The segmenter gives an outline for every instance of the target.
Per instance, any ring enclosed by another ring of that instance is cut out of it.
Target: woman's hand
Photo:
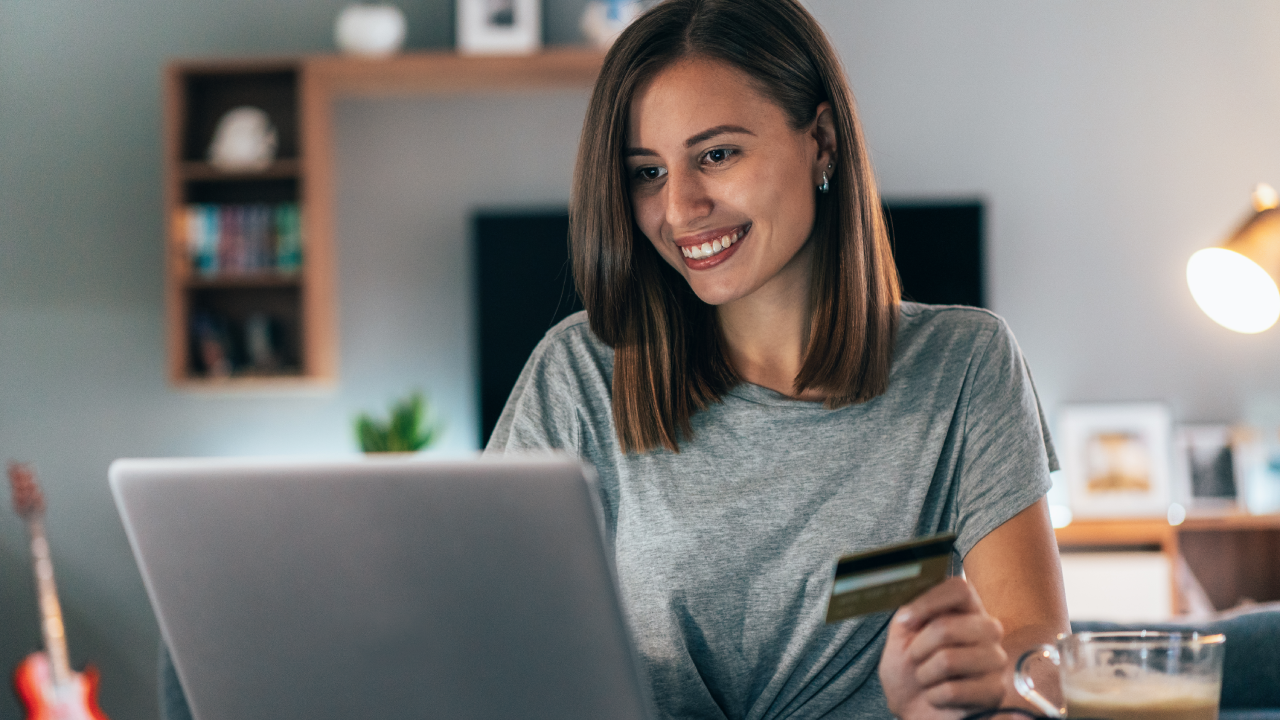
[[[935,587],[898,610],[891,621],[886,647],[879,666],[879,673],[890,711],[901,720],[956,720],[972,712],[999,706],[1005,694],[1009,669],[1008,657],[1001,645],[1003,630],[1000,622],[986,612],[977,594],[963,578],[955,577]]]

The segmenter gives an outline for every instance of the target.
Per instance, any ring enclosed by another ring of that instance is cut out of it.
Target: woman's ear
[[[823,101],[817,108],[811,131],[811,135],[816,143],[818,152],[814,164],[814,181],[817,186],[823,183],[822,174],[826,173],[828,180],[832,177],[837,155],[837,139],[833,111],[830,102]]]

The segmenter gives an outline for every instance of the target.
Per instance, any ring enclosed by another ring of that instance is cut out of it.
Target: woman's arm
[[[955,719],[974,711],[1001,705],[1027,706],[1012,688],[1012,660],[1030,647],[1053,640],[1058,633],[1069,631],[1058,557],[1044,498],[982,538],[964,559],[967,581],[955,577],[899,609],[892,621],[879,671],[889,707],[895,715],[906,720]]]
[[[1022,700],[1012,686],[1012,663],[1025,651],[1043,643],[1053,643],[1058,634],[1070,632],[1069,621],[1056,542],[1049,517],[1047,501],[1043,498],[981,539],[963,560],[966,577],[976,591],[988,613],[1000,621],[1004,629],[1003,646],[1011,660],[1007,675],[1005,704],[1034,709]]]

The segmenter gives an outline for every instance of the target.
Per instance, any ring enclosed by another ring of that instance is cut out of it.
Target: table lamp
[[[1270,328],[1280,317],[1280,288],[1276,285],[1280,274],[1280,194],[1269,185],[1259,183],[1252,195],[1254,211],[1221,247],[1207,248],[1196,252],[1187,263],[1187,281],[1195,301],[1210,318],[1227,328],[1242,333],[1258,333]]]

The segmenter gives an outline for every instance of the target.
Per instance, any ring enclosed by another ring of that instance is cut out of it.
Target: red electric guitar
[[[44,498],[31,470],[23,464],[10,463],[8,473],[13,491],[14,510],[27,524],[31,540],[31,547],[41,618],[45,650],[32,653],[21,662],[14,674],[15,689],[26,710],[26,720],[109,720],[97,703],[98,672],[90,665],[83,673],[74,672],[70,665],[59,600],[57,596],[49,550],[44,531]]]

